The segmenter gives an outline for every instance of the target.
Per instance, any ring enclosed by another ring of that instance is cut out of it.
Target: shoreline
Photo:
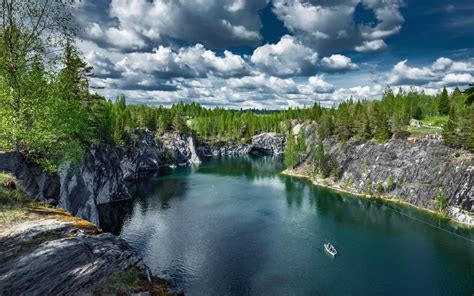
[[[289,169],[286,169],[279,173],[286,176],[294,177],[302,179],[309,181],[312,185],[348,194],[357,197],[369,200],[375,200],[369,195],[349,190],[340,186],[337,187],[330,184],[326,184],[320,181],[321,180],[314,179],[307,175],[302,174]],[[391,203],[406,206],[428,213],[440,219],[444,219],[459,226],[469,229],[474,229],[474,224],[471,224],[460,221],[450,215],[444,216],[434,210],[422,207],[409,203],[403,200],[391,197],[388,197],[384,195],[381,195],[376,198]],[[474,217],[465,211],[456,207],[451,207],[460,210],[464,214],[474,220]]]

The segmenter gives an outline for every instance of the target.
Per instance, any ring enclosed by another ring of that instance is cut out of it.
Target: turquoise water
[[[269,156],[249,157],[225,158],[204,163],[197,167],[184,167],[159,173],[131,186],[136,200],[101,209],[102,219],[111,222],[103,228],[119,233],[142,256],[155,275],[173,280],[176,289],[183,289],[187,295],[474,295],[474,230],[468,230],[438,219],[430,214],[404,206],[375,202],[317,187],[299,179],[278,174],[282,169],[281,160]],[[325,253],[323,247],[324,242],[332,242],[339,252],[335,260]]]

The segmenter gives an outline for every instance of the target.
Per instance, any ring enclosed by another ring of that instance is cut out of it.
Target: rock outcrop
[[[113,276],[134,268],[139,273],[139,277],[151,284],[152,279],[148,268],[141,259],[128,245],[125,241],[109,233],[97,234],[97,229],[91,224],[85,221],[68,221],[63,218],[50,218],[40,217],[35,219],[21,222],[8,229],[1,229],[0,234],[0,295],[90,295],[97,289],[105,285]],[[70,219],[66,213],[58,214],[56,210],[53,215]],[[134,287],[139,292],[147,291],[140,288]]]
[[[285,138],[284,136],[281,136],[275,133],[262,133],[255,136],[251,138],[251,145],[250,152],[255,151],[259,151],[269,153],[274,155],[278,155],[282,154],[284,150]]]
[[[119,154],[121,155],[120,166],[122,170],[124,179],[127,180],[131,180],[139,178],[139,173],[143,171],[149,171],[158,170],[164,154],[163,148],[155,141],[153,133],[147,130],[144,131],[136,130],[132,134],[138,139],[129,147],[120,147],[119,151],[123,151]]]
[[[400,199],[413,205],[429,209],[437,209],[437,203],[435,197],[441,192],[446,195],[450,206],[474,213],[474,156],[466,151],[459,153],[455,150],[445,146],[440,136],[431,135],[420,139],[393,139],[385,143],[349,141],[345,144],[334,139],[327,139],[323,141],[326,159],[333,177],[325,180],[330,186],[347,190],[356,193],[374,193]],[[310,175],[311,164],[304,162],[295,171],[301,174]],[[458,210],[450,209],[458,216],[462,216]]]
[[[285,137],[274,133],[262,133],[252,137],[249,143],[241,144],[231,144],[221,143],[214,145],[210,147],[204,146],[199,147],[199,153],[204,156],[209,157],[229,156],[240,155],[244,155],[255,152],[265,153],[269,154],[278,155],[282,154],[284,150]]]
[[[123,173],[120,164],[120,159],[116,150],[109,146],[103,145],[92,145],[85,155],[83,161],[79,164],[73,166],[65,165],[60,169],[60,198],[58,206],[67,210],[76,216],[90,221],[99,226],[99,219],[97,205],[130,198],[127,188],[124,183]]]
[[[51,174],[43,171],[39,165],[27,160],[23,154],[19,152],[7,152],[1,153],[0,151],[0,171],[6,172],[15,176],[24,191],[30,196],[34,198],[38,201],[44,202],[56,205],[58,201],[60,185],[59,180],[59,176],[56,174]]]
[[[195,146],[195,141],[190,135],[186,135],[174,133],[165,133],[160,138],[162,142],[164,151],[164,161],[168,164],[193,164],[200,163],[201,161],[197,153],[198,150]]]

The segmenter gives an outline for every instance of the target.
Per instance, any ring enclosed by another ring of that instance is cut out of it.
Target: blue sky
[[[330,107],[352,96],[357,99],[378,99],[387,86],[406,89],[413,87],[428,93],[436,93],[443,87],[465,86],[474,82],[474,1],[410,0],[159,0],[83,0],[75,13],[80,29],[78,44],[88,61],[94,68],[96,76],[91,83],[103,95],[113,99],[119,94],[125,94],[129,103],[143,103],[153,105],[168,105],[181,101],[196,101],[208,106],[280,109],[295,106],[310,105],[317,102]]]

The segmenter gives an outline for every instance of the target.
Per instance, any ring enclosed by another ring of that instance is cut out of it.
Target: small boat
[[[331,255],[333,257],[335,257],[337,253],[337,252],[333,245],[329,243],[325,244],[324,243],[324,247],[327,253]]]
[[[174,169],[178,168],[177,167],[175,164],[171,164],[170,166],[169,164],[169,168]]]
[[[185,166],[188,164],[185,162],[183,163],[177,164],[180,166]]]

